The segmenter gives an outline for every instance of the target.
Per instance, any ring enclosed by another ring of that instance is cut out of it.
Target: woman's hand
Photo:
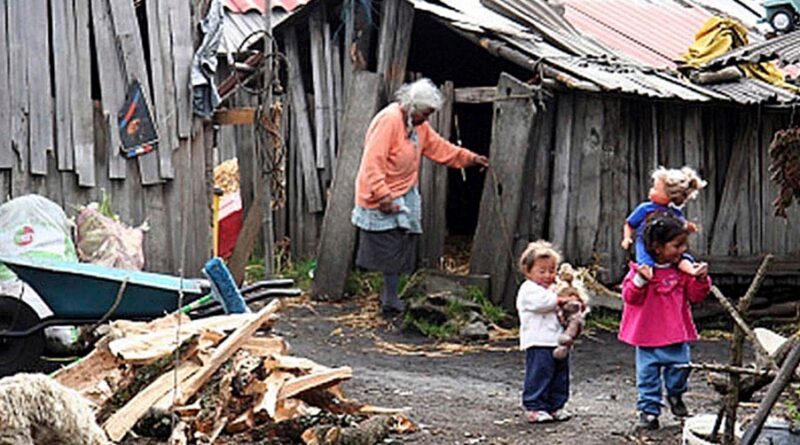
[[[472,165],[481,167],[481,169],[485,169],[489,167],[489,160],[486,156],[478,155],[474,158]]]
[[[397,210],[396,206],[393,203],[393,199],[388,195],[379,201],[379,209],[382,213],[389,214],[394,214]]]

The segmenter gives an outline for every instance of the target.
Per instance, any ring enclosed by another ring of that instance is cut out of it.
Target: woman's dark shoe
[[[683,401],[680,395],[674,396],[667,396],[667,401],[671,409],[672,414],[677,417],[687,417],[689,413],[687,408]]]
[[[638,421],[636,427],[638,429],[653,430],[657,430],[659,427],[659,421],[657,415],[643,412],[640,412]]]

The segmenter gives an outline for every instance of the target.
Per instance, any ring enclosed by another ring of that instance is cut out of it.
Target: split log
[[[352,369],[349,367],[341,367],[317,372],[307,375],[293,378],[285,382],[278,395],[278,400],[286,399],[294,396],[311,389],[323,387],[348,379],[352,378]]]
[[[257,313],[255,319],[240,327],[225,340],[214,352],[207,363],[202,369],[180,385],[180,393],[176,399],[176,405],[183,405],[203,386],[219,367],[233,355],[246,341],[249,338],[280,309],[281,304],[280,300],[274,300]]]
[[[674,367],[681,369],[691,369],[709,371],[721,372],[733,374],[765,375],[766,374],[774,376],[776,373],[767,370],[720,364],[704,364],[690,363],[688,364],[677,365]]]

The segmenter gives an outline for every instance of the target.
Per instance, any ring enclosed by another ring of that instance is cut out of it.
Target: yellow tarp
[[[687,53],[682,56],[686,64],[692,67],[699,68],[715,58],[737,48],[748,44],[747,29],[737,21],[716,16],[709,19],[695,35],[695,41],[690,47]],[[786,82],[783,74],[771,61],[761,63],[744,63],[739,65],[747,77],[755,78],[786,89],[795,93],[800,93],[800,88]]]

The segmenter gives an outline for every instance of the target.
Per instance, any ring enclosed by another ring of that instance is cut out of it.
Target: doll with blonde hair
[[[656,212],[667,212],[679,218],[685,225],[688,232],[693,233],[698,232],[698,227],[693,223],[686,220],[682,208],[687,201],[695,198],[700,190],[708,184],[691,168],[685,166],[679,169],[668,169],[664,167],[657,168],[651,176],[653,182],[649,192],[649,200],[639,204],[627,218],[623,227],[623,239],[620,245],[627,250],[633,244],[635,248],[636,263],[641,267],[644,274],[649,274],[656,263],[645,247],[643,237],[644,228],[649,217]],[[691,255],[685,254],[677,268],[691,275],[696,275],[704,265],[695,263]]]

